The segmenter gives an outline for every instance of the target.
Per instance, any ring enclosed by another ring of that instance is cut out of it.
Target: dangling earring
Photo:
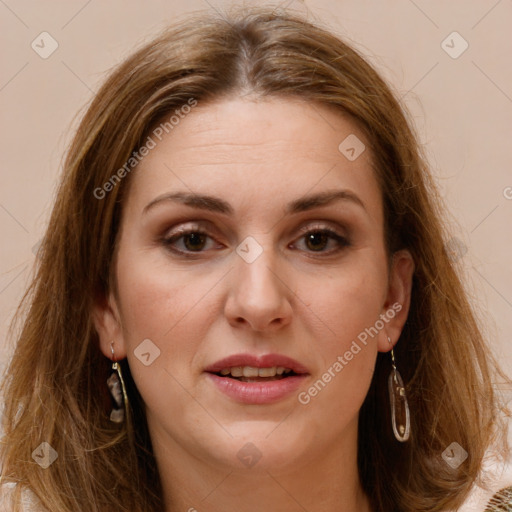
[[[125,419],[125,417],[128,412],[128,399],[120,365],[117,361],[114,353],[113,342],[111,342],[112,360],[112,368],[113,372],[107,380],[107,384],[115,404],[110,414],[110,420],[115,423],[122,423]]]
[[[410,433],[410,416],[408,403],[403,382],[399,372],[396,367],[393,349],[391,349],[392,369],[388,379],[388,387],[390,399],[393,431],[396,439],[400,442],[405,442],[409,439]],[[387,340],[391,343],[389,336]]]

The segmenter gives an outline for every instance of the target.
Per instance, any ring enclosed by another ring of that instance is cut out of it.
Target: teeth
[[[230,372],[233,377],[242,377],[243,375],[243,367],[234,367],[230,369]]]
[[[276,367],[273,367],[269,368],[262,368],[258,369],[258,376],[261,377],[272,377],[276,375]]]
[[[262,377],[273,377],[277,375],[289,374],[293,371],[289,368],[281,367],[277,367],[259,368],[247,366],[242,367],[238,367],[225,368],[220,371],[220,373],[222,376],[243,377],[249,378]]]
[[[243,368],[243,376],[246,377],[257,377],[259,376],[258,372],[258,368],[254,367],[246,366],[244,367]]]

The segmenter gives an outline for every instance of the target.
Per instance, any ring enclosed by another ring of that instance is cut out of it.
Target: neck
[[[175,442],[162,432],[152,431],[152,438],[154,451],[161,477],[166,512],[224,512],[229,509],[241,512],[259,512],[263,510],[278,510],[284,512],[371,512],[369,501],[362,489],[357,470],[357,442],[342,443],[337,447],[327,446],[312,457],[310,453],[294,458],[292,463],[281,465],[264,462],[264,457],[250,468],[239,467],[211,460],[207,461],[185,451],[180,444]]]

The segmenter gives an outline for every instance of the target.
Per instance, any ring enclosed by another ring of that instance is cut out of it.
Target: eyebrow
[[[233,215],[234,211],[233,207],[226,201],[220,198],[213,196],[193,193],[177,192],[175,193],[167,193],[157,197],[145,206],[142,213],[144,214],[157,205],[161,203],[170,202],[178,202],[193,208],[229,215]],[[349,190],[336,190],[334,191],[327,191],[302,197],[291,202],[286,206],[285,214],[299,213],[340,201],[345,201],[359,206],[366,211],[366,208],[363,202],[356,194]]]

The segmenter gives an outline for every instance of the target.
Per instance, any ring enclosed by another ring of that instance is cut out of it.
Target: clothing
[[[469,498],[457,512],[512,512],[512,463],[509,463],[501,468],[494,468],[494,472],[491,485],[491,490],[486,490],[480,487],[475,486]],[[14,488],[16,484],[12,483],[7,483],[0,486],[0,512],[10,512],[12,509],[12,496]],[[23,491],[23,512],[48,512],[40,503],[36,496],[29,490]],[[493,470],[487,470],[489,477]]]
[[[454,512],[512,512],[512,455],[506,460],[501,459],[497,450],[491,447],[485,455],[481,474],[482,481],[486,482],[488,489],[483,485],[475,485],[461,508]],[[23,512],[48,512],[41,504],[35,494],[28,489],[23,491],[22,498]],[[0,488],[0,512],[12,512],[12,497],[15,483],[4,483]],[[509,419],[508,430],[509,445],[512,446],[512,430]]]
[[[499,463],[491,460],[484,464],[484,468],[482,472],[483,476],[489,479],[489,484],[490,489],[486,489],[482,486],[475,485],[469,497],[461,508],[456,512],[473,512],[477,511],[488,512],[512,512],[512,458],[503,463]]]
[[[503,512],[512,511],[512,487],[508,487],[495,494],[488,504],[485,512],[496,512],[501,511]]]
[[[16,483],[5,483],[0,486],[0,512],[10,512],[13,508],[13,496]],[[41,504],[36,496],[29,490],[27,489],[22,492],[22,512],[48,512]]]

